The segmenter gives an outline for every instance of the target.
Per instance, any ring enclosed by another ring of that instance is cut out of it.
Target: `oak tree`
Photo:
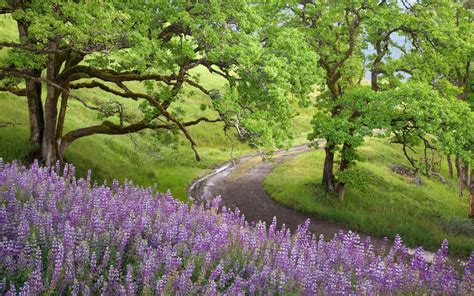
[[[0,2],[0,13],[10,15],[17,23],[19,36],[17,40],[0,40],[0,46],[9,52],[0,61],[0,90],[27,97],[30,131],[30,141],[37,149],[38,155],[47,166],[63,160],[66,149],[77,139],[96,134],[112,135],[134,133],[145,129],[177,131],[182,133],[199,159],[194,140],[187,127],[204,122],[223,122],[226,128],[236,128],[240,139],[248,139],[257,145],[283,145],[291,136],[291,121],[296,103],[305,99],[318,72],[312,67],[304,67],[314,63],[317,55],[307,50],[301,34],[290,28],[274,29],[280,25],[267,14],[261,13],[264,5],[252,5],[237,1],[202,2],[188,1],[169,2],[141,1],[126,2],[30,1],[13,0]],[[104,119],[102,123],[66,131],[69,100],[77,100],[86,108],[102,114]],[[207,107],[215,111],[212,118],[198,116],[187,121],[173,106],[189,103],[190,90],[203,93],[208,99]],[[208,89],[195,72],[196,68],[204,68],[212,74],[223,78],[226,82],[221,89]],[[105,98],[100,104],[81,95],[81,89],[99,88]],[[131,105],[139,116],[127,116]],[[137,104],[124,104],[122,100],[131,100]],[[106,100],[112,96],[121,100]]]

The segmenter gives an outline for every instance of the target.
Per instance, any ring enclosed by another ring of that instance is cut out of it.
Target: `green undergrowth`
[[[347,188],[345,199],[341,202],[337,198],[326,193],[320,186],[324,157],[324,151],[315,151],[301,155],[276,167],[266,178],[264,184],[265,188],[276,201],[316,218],[340,223],[351,229],[369,234],[373,236],[393,238],[396,234],[400,234],[403,240],[410,246],[421,245],[430,250],[437,250],[444,239],[448,239],[451,254],[466,256],[474,249],[474,237],[473,224],[468,218],[468,200],[466,192],[464,199],[458,196],[455,180],[448,179],[450,185],[444,185],[438,181],[423,178],[425,185],[417,186],[410,179],[392,172],[390,166],[394,164],[407,164],[398,145],[388,144],[384,139],[371,139],[360,149],[362,158],[357,165],[364,181],[362,185],[354,185]],[[441,173],[446,176],[446,163]]]

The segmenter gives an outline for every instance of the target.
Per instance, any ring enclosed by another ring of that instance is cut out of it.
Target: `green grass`
[[[150,130],[138,134],[117,136],[97,135],[80,139],[74,142],[68,149],[65,157],[67,162],[74,164],[77,168],[79,175],[84,176],[88,169],[92,169],[95,179],[99,181],[116,179],[122,181],[126,179],[131,179],[137,184],[147,186],[157,183],[159,191],[170,191],[181,200],[186,200],[186,190],[192,180],[205,173],[214,166],[229,159],[231,149],[234,144],[234,156],[251,153],[250,147],[238,142],[233,133],[229,131],[230,138],[223,133],[222,124],[202,123],[189,128],[190,133],[197,143],[199,152],[202,158],[201,162],[196,161],[188,143],[181,134],[176,141],[159,141]],[[6,122],[15,121],[17,125],[0,128],[0,156],[6,161],[24,158],[28,151],[28,123],[26,99],[6,93],[0,93],[0,122]],[[101,121],[93,111],[86,109],[76,101],[70,101],[66,121],[65,132],[74,129],[100,123]],[[203,112],[200,108],[201,104],[209,103],[207,98],[202,94],[195,92],[187,99],[187,103],[178,102],[171,105],[174,110],[183,109],[183,118],[188,119],[204,116],[211,118],[216,118],[218,114],[208,109]],[[79,96],[93,102],[107,101],[113,99],[122,102],[130,111],[130,116],[140,116],[138,111],[133,112],[136,103],[120,98],[106,95],[96,88],[74,92]],[[202,82],[210,88],[217,88],[224,83],[202,68],[196,70],[202,72]],[[297,135],[295,143],[301,143],[306,139],[305,132],[310,129],[303,124],[297,124]],[[311,110],[304,110],[298,117],[298,121],[305,121],[310,115]]]
[[[132,180],[137,184],[147,186],[157,183],[159,190],[163,192],[169,189],[179,199],[186,200],[186,191],[187,187],[193,179],[205,173],[211,167],[229,158],[230,145],[229,141],[219,129],[205,122],[201,126],[191,129],[191,133],[198,142],[199,150],[203,160],[199,163],[194,159],[194,155],[187,142],[180,136],[176,144],[167,144],[157,140],[150,131],[132,135],[115,136],[97,135],[80,139],[71,145],[66,153],[66,161],[75,165],[80,176],[86,175],[88,169],[92,169],[94,178],[99,182],[115,179],[122,181],[126,179]],[[18,125],[0,128],[0,157],[7,161],[24,158],[28,151],[28,125],[25,99],[6,94],[0,92],[0,122],[15,121]],[[100,122],[93,113],[85,110],[73,101],[70,105],[68,121],[68,129],[76,128]],[[237,156],[249,150],[245,145],[239,144],[236,148]]]
[[[454,180],[450,180],[453,185],[447,186],[435,181],[424,178],[425,186],[416,186],[403,177],[392,172],[390,168],[392,164],[406,164],[399,146],[387,144],[383,139],[370,139],[361,149],[362,159],[357,165],[367,177],[367,184],[363,186],[353,186],[347,188],[345,200],[341,202],[335,197],[324,192],[320,186],[324,155],[324,151],[316,151],[301,155],[276,167],[264,182],[265,188],[276,201],[316,218],[340,223],[351,229],[379,237],[386,236],[392,238],[398,233],[409,246],[421,245],[430,250],[436,250],[445,238],[449,240],[451,254],[467,256],[474,248],[473,223],[467,219],[468,209],[467,198],[458,197]]]

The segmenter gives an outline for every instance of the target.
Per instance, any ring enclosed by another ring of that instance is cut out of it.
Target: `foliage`
[[[289,4],[289,8],[293,13],[289,15],[288,25],[299,28],[307,37],[312,49],[318,54],[319,58],[317,65],[323,69],[325,78],[324,84],[321,88],[322,93],[317,105],[319,111],[313,118],[313,133],[308,136],[310,140],[324,139],[326,143],[326,157],[323,174],[322,184],[329,192],[336,193],[343,199],[345,190],[345,182],[336,175],[343,176],[345,171],[355,164],[356,156],[356,148],[362,143],[364,134],[371,133],[372,115],[381,113],[365,114],[365,110],[364,101],[373,101],[377,95],[371,93],[370,89],[360,86],[365,71],[364,42],[364,32],[366,23],[369,18],[369,11],[378,7],[376,1],[339,1],[334,2],[320,1],[306,1]],[[340,152],[341,160],[338,172],[334,173],[334,161],[336,152]]]
[[[313,131],[309,136],[310,140],[324,139],[327,144],[322,183],[327,190],[338,194],[341,199],[344,195],[344,182],[337,176],[352,167],[357,159],[357,148],[364,142],[364,136],[373,136],[373,128],[385,135],[392,133],[394,142],[403,144],[403,150],[413,166],[429,176],[436,170],[428,154],[454,154],[466,163],[472,159],[472,131],[473,113],[467,104],[456,102],[456,98],[466,101],[468,97],[469,76],[473,50],[473,14],[466,1],[448,1],[441,0],[432,2],[384,1],[295,1],[286,6],[292,11],[287,16],[287,24],[300,29],[307,37],[312,48],[320,57],[317,65],[323,69],[325,74],[325,84],[320,86],[322,93],[317,103],[318,110],[313,119]],[[415,151],[412,147],[421,143],[424,147],[424,154],[415,160],[407,150]],[[341,156],[338,172],[333,173],[335,153]],[[367,70],[370,70],[370,88],[363,86]]]
[[[9,49],[9,54],[1,57],[0,66],[1,90],[28,97],[32,139],[40,142],[42,159],[49,165],[61,160],[68,146],[77,139],[95,134],[126,134],[148,129],[167,131],[172,133],[181,132],[189,142],[198,159],[196,142],[188,132],[188,127],[204,122],[223,122],[226,129],[235,127],[241,140],[249,140],[253,145],[284,146],[292,137],[291,119],[295,114],[294,105],[307,101],[306,95],[319,74],[314,67],[301,68],[314,62],[318,57],[312,52],[306,50],[303,35],[290,28],[281,28],[271,15],[261,12],[270,9],[271,5],[251,5],[244,2],[226,1],[208,4],[189,2],[143,2],[125,3],[118,1],[103,3],[48,1],[33,1],[5,5],[0,12],[9,12],[18,24],[20,38],[15,42],[0,39],[0,46]],[[63,132],[68,99],[80,101],[84,107],[101,113],[104,120],[101,124]],[[195,92],[203,93],[207,98],[201,109],[212,109],[217,116],[213,118],[193,116],[191,120],[185,120],[182,110],[172,105],[179,102],[190,104],[188,98]],[[79,97],[74,90],[97,88],[106,96],[115,95],[124,99],[100,105],[87,98]],[[223,79],[227,83],[220,89],[208,88],[193,71],[198,67],[205,67],[210,73]],[[46,84],[45,99],[41,94],[42,82]],[[20,86],[23,79],[26,85],[24,89]],[[124,104],[124,100],[138,103]],[[41,71],[46,71],[46,77],[41,76]],[[32,92],[33,86],[41,91]]]
[[[467,161],[471,159],[474,140],[472,132],[474,128],[474,114],[466,103],[452,96],[443,96],[429,85],[421,83],[407,83],[393,90],[386,91],[389,99],[388,104],[389,115],[391,122],[389,130],[393,135],[391,142],[402,144],[405,155],[413,167],[422,170],[426,175],[430,175],[432,171],[438,170],[429,159],[431,154],[441,152],[460,155]],[[415,149],[418,145],[423,145],[425,151],[416,159],[408,154],[412,153],[418,155]]]
[[[1,278],[6,280],[1,285],[1,292],[10,295],[18,292],[31,295],[43,293],[63,293],[80,294],[99,293],[122,294],[174,293],[183,294],[257,294],[292,293],[315,294],[321,293],[394,294],[430,293],[469,294],[474,290],[474,253],[470,258],[461,277],[447,262],[448,241],[443,243],[432,264],[425,263],[423,248],[419,248],[411,259],[399,236],[388,253],[383,249],[374,249],[369,240],[363,242],[353,233],[339,233],[330,241],[313,237],[308,233],[308,223],[299,227],[294,236],[286,229],[276,230],[276,220],[268,227],[261,222],[251,227],[238,212],[219,208],[219,200],[212,200],[203,205],[194,205],[190,208],[169,196],[153,193],[152,189],[135,187],[129,182],[122,186],[115,182],[109,187],[92,185],[89,179],[75,180],[73,166],[66,166],[62,176],[53,168],[42,168],[35,164],[29,169],[12,164],[0,163],[1,222],[0,265]]]
[[[373,136],[375,129],[383,129],[389,126],[390,120],[387,107],[384,101],[384,94],[373,91],[367,86],[355,86],[336,99],[330,98],[327,94],[319,96],[317,103],[319,107],[312,121],[313,127],[313,132],[309,134],[308,138],[313,141],[319,139],[325,139],[329,142],[336,145],[336,149],[341,145],[346,144],[352,148],[341,151],[341,157],[348,161],[353,162],[357,160],[356,149],[363,144],[364,137],[369,136]],[[331,110],[338,110],[332,113]]]

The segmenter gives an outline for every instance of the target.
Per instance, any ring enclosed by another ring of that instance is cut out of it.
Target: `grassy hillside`
[[[274,199],[288,206],[317,218],[341,223],[352,229],[368,233],[380,237],[387,236],[392,238],[398,233],[409,246],[421,245],[435,251],[446,237],[449,241],[452,254],[468,255],[474,248],[474,225],[467,217],[468,206],[467,199],[458,197],[454,179],[451,186],[444,185],[437,181],[422,179],[426,184],[418,187],[405,177],[391,172],[390,165],[405,163],[400,147],[388,144],[383,139],[371,139],[361,149],[362,161],[357,164],[366,178],[366,186],[348,186],[344,202],[339,202],[336,197],[326,195],[320,186],[324,155],[324,151],[316,151],[299,156],[292,160],[277,167],[265,180],[265,187]]]
[[[234,157],[246,153],[250,153],[250,148],[246,145],[238,142],[231,131],[227,137],[223,132],[221,124],[202,123],[197,126],[189,127],[190,133],[197,143],[202,162],[197,162],[189,145],[182,135],[178,135],[178,141],[168,141],[164,135],[158,136],[149,130],[138,134],[117,136],[97,135],[80,139],[72,144],[65,155],[66,161],[75,165],[79,175],[84,176],[90,168],[94,173],[94,178],[99,181],[117,179],[121,181],[131,179],[137,184],[147,186],[157,184],[160,191],[171,190],[174,196],[182,200],[187,200],[187,187],[193,179],[205,173],[212,166],[230,159],[231,148],[234,144]],[[24,158],[28,150],[28,122],[26,98],[0,92],[0,122],[11,122],[15,124],[0,129],[0,157],[7,161]],[[95,112],[84,108],[79,102],[70,100],[66,121],[65,131],[100,123],[102,121]],[[174,103],[171,108],[180,112],[184,118],[196,118],[204,115],[210,118],[217,118],[215,112],[201,110],[201,105],[209,103],[207,96],[195,91],[183,102]],[[115,99],[128,108],[128,116],[140,116],[135,102],[106,94],[98,89],[89,89],[74,92],[78,96],[98,105]],[[0,40],[15,41],[18,37],[16,25],[9,16],[3,14],[0,18]],[[197,68],[194,74],[200,74],[202,84],[209,89],[218,89],[224,86],[225,81],[219,76],[210,74],[205,67]],[[298,142],[304,141],[309,127],[309,118],[311,111],[306,110],[295,122],[298,129]],[[127,84],[130,88],[140,90],[140,84]],[[8,49],[1,49],[0,55],[8,55]]]
[[[76,166],[80,175],[84,175],[88,169],[92,169],[97,180],[101,181],[105,179],[131,179],[136,183],[142,185],[152,185],[156,182],[160,191],[165,191],[169,189],[180,199],[185,199],[187,184],[210,167],[229,158],[230,144],[229,140],[220,131],[213,134],[215,128],[206,123],[191,129],[192,134],[199,144],[199,151],[203,159],[200,163],[195,161],[193,153],[189,147],[188,143],[180,138],[177,144],[166,144],[156,139],[151,132],[144,132],[139,134],[118,136],[97,135],[80,139],[72,144],[66,154],[66,160]],[[19,124],[0,129],[0,156],[6,161],[17,159],[23,159],[28,149],[28,131],[26,105],[25,99],[16,97],[6,94],[0,94],[0,121],[9,121],[14,120]],[[101,122],[93,113],[83,109],[75,101],[70,104],[69,116],[67,120],[68,129],[76,128]],[[243,145],[237,145],[237,154],[248,149]]]
[[[120,180],[131,179],[137,184],[147,186],[157,183],[159,191],[170,190],[178,198],[185,200],[187,187],[193,179],[204,174],[215,165],[229,159],[233,143],[235,157],[250,152],[250,148],[239,142],[230,133],[231,139],[225,135],[220,124],[203,123],[190,128],[190,133],[197,142],[199,154],[203,157],[201,162],[196,161],[187,141],[179,134],[177,142],[167,143],[154,136],[153,132],[146,131],[139,134],[114,136],[96,135],[79,139],[71,145],[66,154],[66,161],[75,165],[80,175],[85,175],[88,169],[92,169],[98,181],[116,179]],[[0,122],[9,122],[14,121],[15,125],[0,129],[0,157],[7,161],[24,158],[28,150],[28,124],[26,99],[5,93],[0,93]],[[101,121],[94,112],[83,108],[78,102],[72,101],[69,107],[66,130],[97,124]],[[202,112],[197,110],[204,98],[196,94],[188,105],[175,106],[186,109],[186,114]],[[78,96],[99,100],[103,99],[99,91],[89,90],[85,92],[79,92]],[[297,142],[305,141],[304,125],[299,125],[300,133]],[[301,118],[310,116],[306,114],[298,117],[298,121],[308,121]]]

